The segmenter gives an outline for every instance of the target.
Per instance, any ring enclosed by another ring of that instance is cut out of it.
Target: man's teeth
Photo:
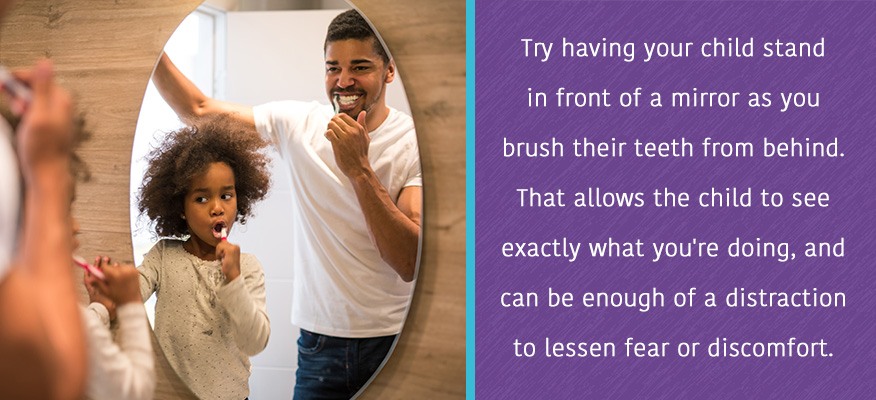
[[[358,100],[360,96],[356,95],[344,96],[343,95],[338,97],[339,101],[342,105],[349,105],[353,103]]]

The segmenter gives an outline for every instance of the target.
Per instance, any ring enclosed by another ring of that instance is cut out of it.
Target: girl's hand
[[[107,310],[109,314],[110,321],[114,321],[116,318],[116,306],[114,302],[100,292],[97,287],[99,279],[87,271],[86,270],[83,279],[89,298],[90,302],[102,304]]]
[[[99,267],[104,273],[106,279],[102,281],[98,279],[95,283],[99,291],[117,305],[129,303],[139,303],[143,301],[140,296],[139,285],[139,273],[135,267],[129,264],[123,265],[116,263],[112,263],[109,257],[97,257],[95,266]]]
[[[216,257],[220,260],[222,271],[226,278],[225,283],[229,283],[235,279],[240,275],[240,250],[239,246],[233,244],[223,239],[216,247]]]

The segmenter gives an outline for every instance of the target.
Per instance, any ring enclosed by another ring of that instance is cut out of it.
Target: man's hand
[[[105,276],[105,280],[97,280],[94,282],[101,294],[117,305],[142,302],[139,285],[139,273],[135,267],[129,264],[121,265],[117,263],[111,263],[110,257],[99,257],[96,261],[95,265],[102,270]]]
[[[235,279],[240,275],[240,250],[239,246],[233,244],[223,239],[216,247],[216,255],[217,259],[221,260],[221,265],[222,271],[225,276],[225,283],[229,283]]]
[[[31,71],[22,71],[15,73],[16,77],[32,88],[32,99],[29,105],[17,107],[18,111],[23,113],[17,136],[18,148],[23,175],[27,181],[32,181],[45,166],[53,166],[67,168],[73,144],[73,104],[69,93],[53,82],[53,71],[51,61],[43,60]]]
[[[344,113],[335,115],[329,123],[325,136],[331,142],[336,163],[343,173],[351,179],[366,172],[371,168],[368,156],[370,139],[365,122],[366,112],[361,110],[356,120]]]

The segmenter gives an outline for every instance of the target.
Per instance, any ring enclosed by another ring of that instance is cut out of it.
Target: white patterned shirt
[[[226,285],[219,261],[205,261],[187,252],[182,241],[165,239],[158,242],[146,255],[140,269],[141,294],[145,302],[154,291],[157,296],[154,333],[167,359],[177,374],[200,399],[243,399],[249,395],[250,356],[256,355],[266,347],[270,333],[269,321],[266,309],[265,280],[262,268],[256,257],[250,254],[241,254],[240,276]]]

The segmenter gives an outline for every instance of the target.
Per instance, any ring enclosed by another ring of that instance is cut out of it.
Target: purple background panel
[[[870,2],[568,2],[477,0],[476,6],[476,233],[476,392],[478,399],[628,399],[735,399],[739,398],[848,399],[873,398],[876,367],[874,303],[874,133],[874,75],[876,47],[876,4]],[[631,145],[622,159],[574,159],[567,145],[564,159],[514,159],[502,157],[503,139],[538,142],[554,137],[567,144],[573,139],[666,141],[683,137],[696,145],[707,137],[717,141],[751,141],[758,151],[764,136],[773,141],[801,140],[826,141],[838,137],[843,158],[686,158],[660,159],[634,158]],[[718,258],[677,258],[654,263],[648,259],[594,258],[586,254],[586,243],[611,238],[624,241],[671,241],[710,240],[722,245]],[[747,290],[844,292],[848,303],[846,308],[738,308],[702,306],[706,291],[723,295],[737,286]],[[692,193],[734,187],[783,192],[786,207],[762,208],[756,194],[752,208],[654,208],[649,192],[662,187]],[[520,208],[516,189],[530,187],[540,191],[562,190],[568,194],[592,188],[620,192],[646,192],[643,208]],[[711,358],[704,346],[724,336],[733,341],[826,341],[833,357],[797,358]],[[667,306],[643,313],[633,309],[584,308],[578,300],[572,308],[547,308],[547,288],[579,295],[584,292],[640,292],[655,288],[666,295]],[[755,37],[754,58],[702,58],[694,45],[691,57],[643,62],[643,42],[695,42]],[[611,108],[527,108],[527,88],[548,92],[549,103],[557,86],[576,91],[610,91],[615,101]],[[540,242],[564,238],[584,244],[575,263],[561,258],[504,258],[501,253],[502,242]],[[636,61],[624,62],[622,58],[561,58],[558,53],[563,36],[575,42],[636,42]],[[789,243],[797,259],[782,263],[770,258],[730,258],[724,254],[725,245],[736,238]],[[670,108],[667,92],[695,89],[743,93],[736,108]],[[544,337],[563,342],[616,342],[618,354],[615,358],[545,358]],[[815,42],[825,37],[825,58],[760,58],[760,45],[768,40]],[[621,108],[616,94],[637,88],[664,93],[664,108]],[[622,344],[628,336],[640,341],[671,342],[666,358],[627,358]],[[780,111],[779,91],[820,92],[821,107]],[[804,258],[805,242],[835,242],[845,237],[845,258]],[[792,208],[786,205],[793,191],[830,193],[829,208]],[[502,292],[537,292],[539,308],[503,308],[499,302]],[[523,38],[555,43],[549,62],[523,57]],[[748,108],[747,92],[774,92],[772,108]],[[512,344],[515,339],[535,342],[538,349],[534,358],[516,358]],[[681,358],[674,353],[676,343],[702,341],[697,358]],[[671,296],[697,287],[694,307],[674,308]]]

